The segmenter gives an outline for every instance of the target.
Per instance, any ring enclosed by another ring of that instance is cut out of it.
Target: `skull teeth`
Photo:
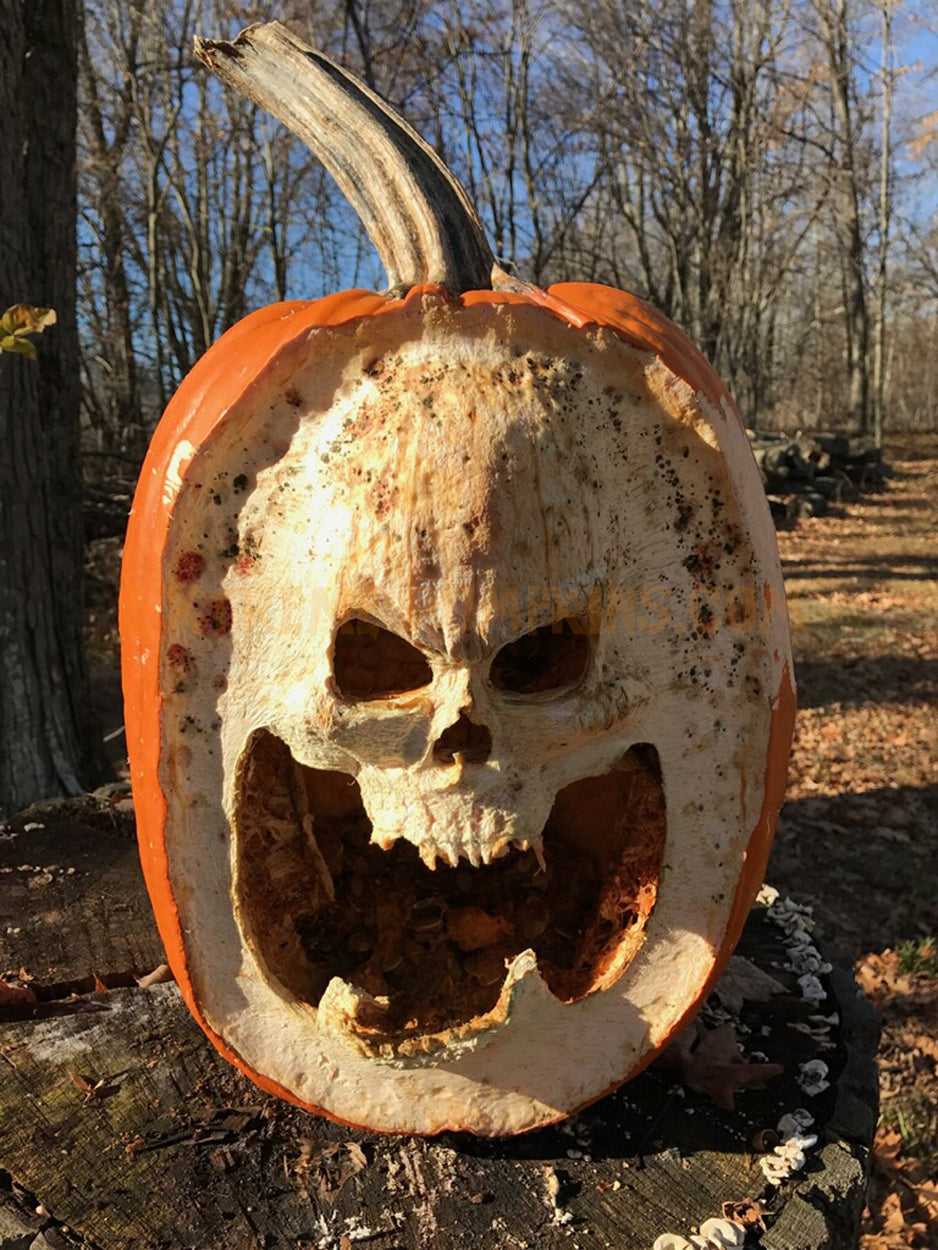
[[[505,856],[512,846],[522,853],[533,851],[541,872],[546,870],[542,837],[521,839],[503,837],[490,844],[481,845],[477,843],[446,844],[424,841],[417,845],[418,854],[426,867],[432,871],[436,870],[439,861],[449,867],[457,867],[461,859],[468,861],[473,868],[488,865]],[[374,841],[384,851],[388,851],[399,839],[393,836]]]

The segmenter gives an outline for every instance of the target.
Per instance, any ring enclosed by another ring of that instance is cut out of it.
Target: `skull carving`
[[[122,608],[128,729],[144,867],[168,953],[190,1007],[217,1046],[264,1087],[337,1119],[386,1131],[515,1133],[552,1121],[594,1099],[645,1064],[685,1021],[727,958],[760,880],[779,802],[791,727],[790,661],[773,530],[745,434],[720,384],[681,333],[637,301],[602,287],[448,292],[419,286],[402,298],[354,294],[263,310],[235,327],[196,367],[165,414],[142,477],[126,548]]]

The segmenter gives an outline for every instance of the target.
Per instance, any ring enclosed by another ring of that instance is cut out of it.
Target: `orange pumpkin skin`
[[[537,305],[572,327],[606,326],[631,347],[651,354],[716,408],[734,405],[710,365],[678,327],[633,295],[600,285],[567,282],[547,289],[469,291],[454,299],[437,287],[416,286],[401,299],[355,289],[310,302],[296,301],[273,305],[249,315],[224,335],[193,368],[170,403],[154,435],[140,477],[126,537],[120,596],[120,623],[126,730],[142,867],[169,963],[188,1007],[219,1052],[264,1090],[344,1124],[352,1121],[302,1099],[246,1062],[206,1021],[192,981],[178,904],[171,882],[164,833],[168,802],[160,783],[161,721],[160,661],[164,620],[162,612],[165,545],[181,485],[192,457],[224,422],[231,408],[284,351],[318,328],[342,326],[413,308],[428,296],[458,309],[484,305]],[[737,881],[729,922],[707,982],[666,1035],[609,1089],[637,1074],[696,1013],[731,954],[761,884],[783,795],[795,710],[794,690],[787,663],[773,698],[762,810],[750,836],[743,867]],[[477,1131],[473,1125],[440,1125],[436,1132],[455,1126]],[[610,1091],[603,1089],[584,1101],[583,1106]],[[560,1119],[577,1109],[568,1107],[554,1118]]]

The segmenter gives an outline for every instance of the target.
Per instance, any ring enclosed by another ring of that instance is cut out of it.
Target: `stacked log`
[[[834,431],[799,432],[794,435],[750,429],[748,433],[754,456],[762,476],[774,520],[778,526],[791,526],[799,517],[825,515],[832,504],[855,501],[861,494],[883,490],[892,469],[883,461],[882,452],[871,440]]]

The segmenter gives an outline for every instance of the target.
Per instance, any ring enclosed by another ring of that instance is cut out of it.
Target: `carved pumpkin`
[[[384,1131],[516,1134],[567,1115],[633,1075],[686,1023],[727,960],[760,883],[781,798],[793,716],[788,638],[773,528],[744,430],[722,385],[681,331],[633,296],[598,286],[568,283],[542,292],[498,270],[461,189],[421,140],[362,87],[275,25],[246,31],[235,44],[200,44],[201,57],[315,144],[361,210],[399,294],[349,293],[262,309],[229,331],[195,367],[165,412],[143,469],[127,537],[121,603],[127,729],[143,866],[168,957],[189,1007],[218,1049],[265,1089],[342,1121]],[[314,128],[327,117],[355,138],[323,149]]]

